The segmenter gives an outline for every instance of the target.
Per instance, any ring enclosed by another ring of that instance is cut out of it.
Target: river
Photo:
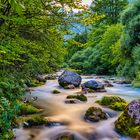
[[[35,88],[29,96],[33,96],[38,97],[37,101],[33,103],[35,104],[34,105],[38,106],[44,109],[43,115],[45,115],[49,121],[54,122],[56,123],[50,127],[37,128],[25,129],[21,128],[16,130],[16,140],[56,140],[57,137],[64,134],[73,134],[74,140],[133,140],[132,138],[121,136],[115,131],[114,127],[114,123],[115,121],[118,117],[120,113],[107,108],[103,107],[102,108],[105,112],[109,114],[110,117],[106,120],[98,123],[94,123],[88,122],[83,119],[84,117],[85,112],[89,107],[94,106],[100,106],[94,103],[97,99],[101,99],[104,95],[116,95],[121,97],[125,99],[129,102],[135,99],[136,99],[140,98],[140,89],[136,88],[132,88],[130,85],[126,85],[112,84],[115,86],[110,88],[106,88],[107,92],[103,93],[97,93],[87,94],[88,101],[86,103],[70,104],[66,104],[65,102],[67,94],[68,95],[75,94],[81,90],[80,88],[78,89],[74,89],[66,90],[60,87],[57,81],[58,80],[48,80],[45,85]],[[52,94],[52,91],[56,89],[57,89],[62,92],[61,93],[56,95],[57,94]],[[83,81],[82,82],[93,79],[92,77],[83,77]],[[98,79],[101,80],[103,79]],[[62,124],[64,125],[59,125]]]

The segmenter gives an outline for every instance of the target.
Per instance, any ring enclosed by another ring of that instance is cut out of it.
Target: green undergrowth
[[[37,108],[27,103],[21,102],[23,101],[18,101],[18,103],[20,107],[20,111],[19,115],[26,115],[38,113],[40,112],[40,109]]]
[[[46,127],[48,125],[49,121],[42,116],[38,115],[34,115],[30,117],[27,117],[23,118],[22,122],[23,121],[27,123],[28,124],[23,126],[25,127],[28,127],[41,126],[45,125]]]
[[[25,84],[29,87],[37,87],[45,84],[45,82],[41,82],[38,80],[34,78],[30,77],[31,78],[27,78],[25,81]]]

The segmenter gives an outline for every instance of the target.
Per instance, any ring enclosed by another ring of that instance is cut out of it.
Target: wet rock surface
[[[69,71],[67,70],[65,70],[59,77],[58,79],[59,85],[63,87],[64,88],[71,88],[69,89],[73,88],[72,89],[76,87],[79,87],[81,83],[82,78],[81,77],[78,73]]]
[[[139,100],[135,100],[130,103],[125,110],[120,116],[116,122],[115,121],[115,125],[117,129],[119,132],[124,134],[127,135],[134,137],[138,137],[139,136],[140,128],[140,98]]]
[[[106,120],[108,118],[107,115],[101,108],[97,107],[91,107],[86,111],[85,115],[85,119],[93,122],[99,122],[101,120]]]
[[[88,81],[82,84],[81,86],[83,90],[87,89],[87,90],[91,89],[97,92],[105,92],[106,91],[104,87],[104,86],[105,85],[100,82],[95,80],[92,80]]]

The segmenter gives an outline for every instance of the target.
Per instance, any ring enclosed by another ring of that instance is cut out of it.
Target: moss
[[[62,136],[59,138],[56,139],[58,140],[72,140],[74,139],[70,136]]]
[[[114,103],[113,103],[110,105],[108,107],[114,110],[121,111],[125,110],[125,109],[128,104],[126,103],[120,102],[116,102]]]
[[[24,124],[24,127],[28,127],[39,126],[45,125],[45,126],[49,124],[48,120],[46,120],[43,116],[35,115],[33,116],[32,116],[28,118],[29,117],[23,119],[25,120],[22,120],[28,124],[28,125],[25,126]]]
[[[52,92],[53,94],[57,94],[61,93],[61,92],[57,90],[53,90]]]
[[[96,91],[93,89],[87,89],[87,92],[92,93]]]
[[[110,105],[116,102],[120,102],[125,103],[127,102],[123,99],[117,96],[104,96],[101,100],[101,104],[104,105]]]
[[[115,126],[120,133],[123,134],[128,135],[134,137],[135,137],[139,134],[137,133],[140,132],[140,125],[138,125],[140,124],[136,125],[134,119],[132,119],[132,118],[128,116],[127,112],[123,112],[115,123]]]
[[[102,101],[98,100],[96,101],[95,102],[95,103],[100,104],[102,103],[100,102]]]
[[[77,99],[81,101],[87,101],[87,97],[85,95],[81,94],[79,95],[71,95],[67,96],[67,99]]]
[[[85,116],[85,118],[89,120],[94,121],[94,122],[102,120],[107,119],[107,116],[105,112],[103,112],[101,108],[95,107],[91,107],[86,111]]]
[[[100,100],[98,100],[95,102],[101,105],[104,105],[114,110],[119,111],[123,111],[126,107],[128,105],[126,101],[123,99],[117,96],[105,96]]]
[[[45,84],[45,82],[41,82],[34,78],[30,78],[32,77],[28,78],[25,82],[25,84],[29,87],[37,87]]]
[[[18,102],[18,103],[20,107],[20,111],[19,115],[23,115],[34,114],[40,112],[40,110],[29,104],[19,101]]]
[[[0,133],[0,140],[12,140],[14,137],[13,131],[11,130],[8,131],[3,133],[2,136]]]

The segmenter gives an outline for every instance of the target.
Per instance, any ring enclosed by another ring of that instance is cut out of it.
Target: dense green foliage
[[[120,38],[122,31],[122,26],[119,24],[115,24],[117,25],[112,25],[108,27],[104,25],[103,25],[99,27],[93,28],[89,34],[89,42],[88,40],[86,49],[80,50],[82,51],[77,51],[71,58],[69,61],[69,64],[71,68],[81,70],[82,73],[87,73],[106,74],[112,74],[116,72],[116,68],[121,60],[121,57]]]
[[[139,54],[140,51],[139,42],[140,44],[139,40],[140,28],[139,30],[140,22],[139,20],[140,16],[140,10],[139,12],[140,5],[140,1],[138,0],[137,0],[132,4],[122,13],[121,22],[122,23],[124,27],[124,31],[122,36],[121,39],[122,48],[123,58],[123,62],[120,67],[120,73],[125,76],[129,78],[134,79],[135,76],[136,78],[136,80],[134,80],[133,84],[137,86],[140,86],[139,79],[139,71],[140,67],[139,63],[140,59]]]
[[[38,74],[50,73],[57,70],[63,66],[85,74],[102,74],[107,75],[118,74],[134,81],[131,83],[136,87],[140,87],[140,18],[140,1],[136,0],[126,7],[127,3],[127,0],[98,0],[94,1],[90,9],[83,14],[79,12],[78,14],[72,14],[72,8],[81,8],[81,0],[62,0],[60,1],[56,0],[52,1],[48,0],[22,0],[24,1],[16,0],[1,0],[0,5],[0,78],[0,139],[5,140],[12,139],[13,135],[12,130],[12,123],[16,116],[22,112],[25,114],[37,112],[36,108],[19,103],[22,99],[22,95],[24,95],[26,86],[38,86],[42,83],[34,79]],[[77,21],[81,19],[80,23],[85,22],[89,25],[84,32],[78,33],[73,38],[69,38],[65,43],[64,36],[68,31],[69,24]],[[124,109],[126,102],[118,102],[110,104],[112,99],[105,98],[102,104],[110,107],[116,110],[120,110]],[[47,121],[35,117],[35,118],[28,121],[33,125],[40,122],[43,123]],[[87,101],[86,96],[82,95],[68,96],[68,98],[75,98],[83,101]],[[54,95],[60,91],[53,90]],[[79,17],[82,16],[83,20]]]
[[[140,87],[139,68],[140,70],[139,59],[140,61],[139,52],[140,52],[139,45],[139,24],[140,26],[139,18],[140,14],[139,10],[140,6],[140,2],[138,0],[132,1],[127,7],[127,1],[102,1],[98,0],[93,2],[93,5],[91,6],[91,10],[95,10],[98,14],[98,15],[102,14],[107,15],[93,24],[92,24],[91,28],[87,36],[86,42],[84,42],[84,46],[82,49],[75,49],[72,54],[69,58],[68,64],[72,69],[76,69],[82,73],[87,74],[91,73],[98,74],[102,74],[107,75],[105,74],[114,75],[114,74],[125,77],[129,80],[133,80],[132,84],[136,87]],[[74,47],[72,44],[70,48]],[[82,34],[79,38],[81,39]],[[126,9],[123,11],[124,7]],[[115,4],[112,3],[115,2]]]
[[[128,3],[128,1],[126,0],[94,0],[92,3],[91,10],[94,12],[98,13],[98,15],[105,15],[105,16],[102,20],[101,18],[101,22],[105,22],[109,24],[116,24],[119,18],[120,14],[120,11],[121,13],[124,9],[124,8]]]
[[[49,73],[59,69],[63,61],[63,57],[65,52],[65,48],[62,48],[64,39],[63,38],[66,27],[73,17],[67,14],[71,13],[70,8],[78,8],[82,7],[79,0],[66,0],[61,1],[39,0],[22,0],[24,1],[16,0],[1,0],[0,3],[0,58],[0,95],[0,139],[4,140],[8,140],[12,139],[12,122],[18,113],[20,108],[20,106],[17,100],[21,100],[24,93],[24,89],[28,86],[35,86],[40,83],[32,80],[36,75],[45,73]],[[25,110],[25,106],[22,106],[22,111]],[[29,81],[33,85],[28,85]],[[67,23],[65,22],[67,19]]]

